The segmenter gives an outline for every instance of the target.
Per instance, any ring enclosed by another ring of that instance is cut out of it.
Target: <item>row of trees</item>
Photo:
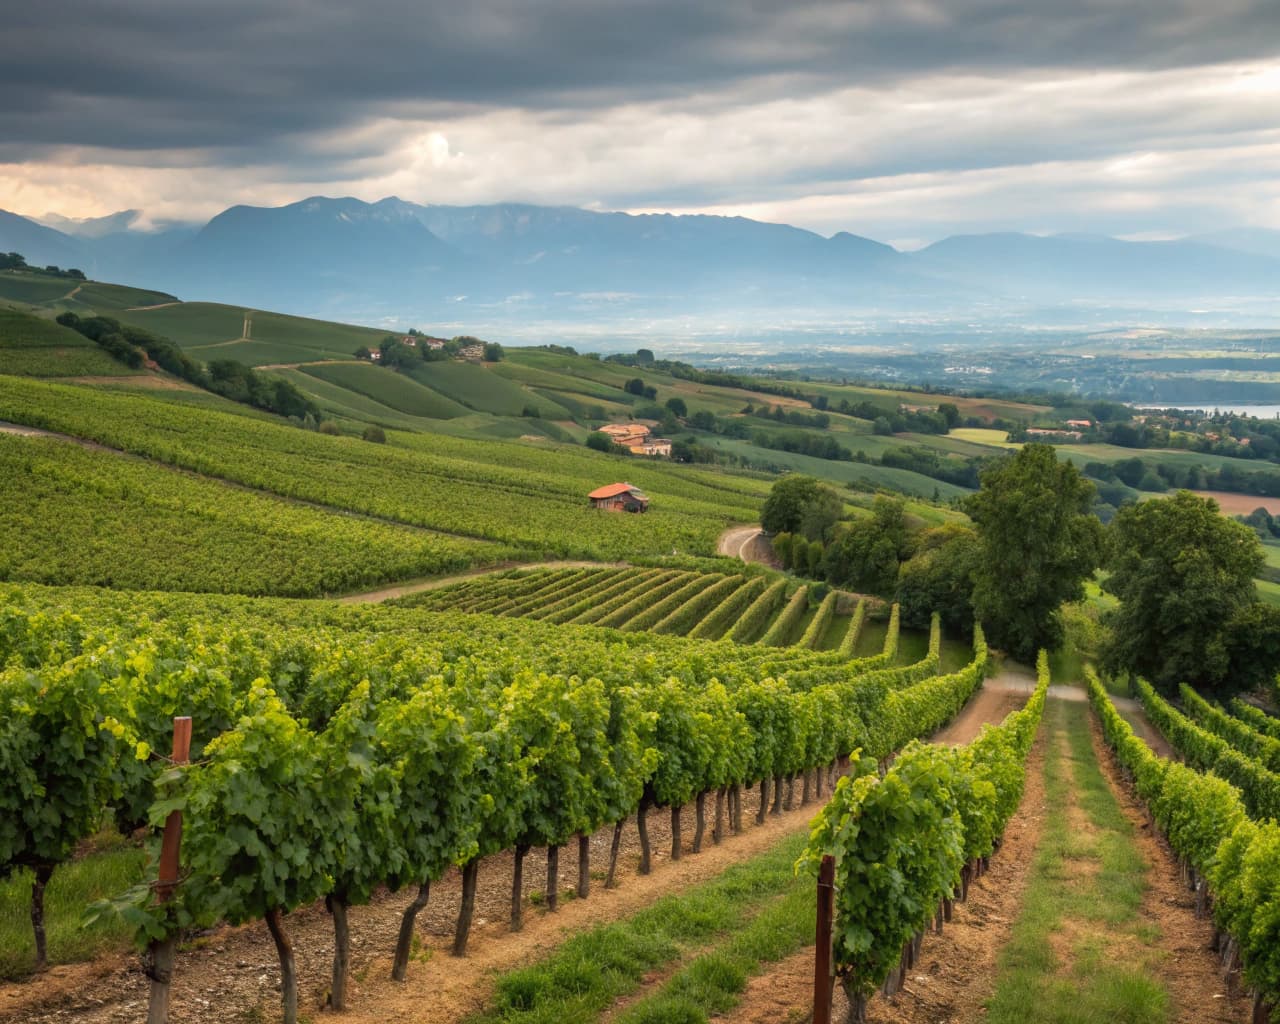
[[[28,265],[24,257],[16,252],[0,253],[0,271],[7,270],[27,271],[79,281],[87,280],[86,276],[83,271],[77,268],[62,269],[56,265],[48,265],[42,268]]]
[[[214,360],[206,366],[190,358],[172,341],[137,327],[104,316],[82,318],[69,311],[57,316],[57,322],[92,340],[115,358],[132,368],[139,368],[148,359],[164,370],[201,388],[242,403],[290,418],[317,420],[321,417],[319,407],[292,384],[283,378],[264,375],[234,360]]]
[[[834,490],[810,478],[788,477],[777,483],[765,504],[762,523],[775,537],[781,557],[789,566],[839,585],[895,597],[906,625],[923,626],[935,610],[949,628],[962,629],[976,618],[983,623],[993,644],[1026,661],[1040,648],[1056,649],[1065,641],[1061,606],[1083,600],[1086,583],[1100,567],[1109,571],[1101,586],[1119,600],[1103,617],[1102,662],[1107,671],[1138,673],[1167,691],[1186,681],[1200,688],[1234,691],[1266,685],[1280,668],[1280,611],[1260,602],[1253,582],[1265,563],[1257,535],[1248,525],[1221,516],[1216,503],[1183,490],[1168,498],[1123,506],[1106,529],[1093,513],[1094,487],[1071,463],[1059,461],[1052,446],[1032,443],[984,471],[980,489],[961,504],[974,525],[955,524],[912,532],[902,500],[878,495],[870,516],[851,523],[841,521],[842,502]]]
[[[443,361],[458,357],[464,349],[474,344],[483,346],[483,360],[496,363],[504,358],[505,352],[502,346],[495,342],[485,342],[470,336],[460,336],[447,340],[435,347],[427,344],[428,338],[411,329],[408,336],[420,339],[413,344],[406,343],[401,336],[387,335],[378,346],[378,361],[381,365],[395,369],[411,367],[421,362]],[[373,353],[367,346],[361,346],[353,353],[356,359],[371,360]]]

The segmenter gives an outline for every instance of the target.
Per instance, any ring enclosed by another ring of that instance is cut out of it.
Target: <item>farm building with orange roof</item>
[[[619,482],[599,488],[589,493],[588,496],[593,508],[599,509],[643,512],[647,510],[649,499],[637,486],[624,482]]]

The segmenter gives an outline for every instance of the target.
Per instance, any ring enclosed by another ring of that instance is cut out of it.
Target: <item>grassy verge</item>
[[[808,909],[807,926],[801,927],[805,902],[812,903],[811,882],[794,876],[793,865],[808,837],[796,834],[781,841],[768,852],[732,867],[714,880],[661,900],[632,916],[574,936],[541,963],[503,975],[497,983],[493,1007],[471,1023],[572,1024],[594,1020],[620,998],[639,989],[648,973],[678,962],[693,949],[715,944],[717,948],[693,961],[652,998],[628,1010],[628,1022],[701,1020],[699,1016],[666,1015],[676,1000],[691,1007],[724,1007],[724,1000],[741,991],[754,964],[797,949],[812,936],[812,908]]]
[[[1030,1020],[1052,1024],[1163,1024],[1169,1017],[1169,994],[1159,979],[1158,955],[1150,948],[1159,935],[1137,918],[1146,886],[1147,865],[1133,839],[1133,830],[1102,774],[1091,745],[1086,705],[1052,700],[1045,711],[1048,734],[1045,763],[1046,828],[1033,865],[1020,916],[999,961],[995,993],[989,1004],[989,1024],[1013,1024]]]
[[[749,977],[759,972],[764,965],[780,960],[812,943],[815,927],[815,899],[812,882],[808,877],[793,881],[786,894],[755,916],[748,925],[720,946],[698,957],[657,991],[615,1018],[616,1024],[702,1024],[711,1016],[727,1012],[736,1005]]]
[[[50,964],[87,960],[107,948],[127,945],[132,934],[118,920],[83,929],[80,916],[88,905],[98,899],[118,895],[142,878],[146,853],[119,836],[103,834],[86,855],[56,868],[46,892],[46,926]],[[34,940],[30,918],[31,872],[23,872],[0,883],[0,978],[13,979],[29,974],[34,964]]]

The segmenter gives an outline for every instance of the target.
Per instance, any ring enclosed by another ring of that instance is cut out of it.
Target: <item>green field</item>
[[[104,312],[112,310],[123,310],[133,307],[148,306],[178,302],[177,298],[167,293],[95,281],[87,283],[81,287],[74,297],[73,301]]]
[[[978,445],[1001,448],[1016,448],[1022,446],[1017,443],[1007,441],[1007,431],[987,428],[954,428],[949,432],[948,437]]]
[[[445,419],[468,414],[467,408],[455,401],[399,372],[368,363],[354,362],[304,366],[300,369],[307,375],[346,389],[403,413],[418,417]]]
[[[731,522],[754,522],[768,484],[731,475],[629,460],[626,476],[652,495],[654,506],[645,517],[601,513],[588,507],[587,492],[620,476],[616,457],[573,446],[538,447],[525,443],[468,440],[440,435],[396,434],[383,446],[251,418],[155,401],[136,395],[86,387],[67,387],[0,376],[0,418],[82,436],[123,450],[275,494],[464,536],[506,543],[532,553],[610,559],[640,554],[713,553],[717,536]]]
[[[502,416],[517,417],[522,415],[526,409],[534,410],[537,415],[552,419],[570,418],[569,410],[545,399],[482,365],[452,360],[435,362],[424,362],[412,367],[408,372],[414,380],[438,392],[450,400],[475,410]]]
[[[0,579],[66,585],[305,596],[336,593],[500,559],[510,553],[498,545],[450,537],[301,506],[278,497],[250,492],[132,457],[82,448],[64,441],[0,434],[0,530],[7,539],[0,556]]]
[[[52,302],[65,296],[76,289],[79,282],[71,279],[17,271],[2,271],[0,275],[0,301],[16,302],[31,305],[38,305]]]
[[[195,348],[242,338],[245,313],[252,317],[251,338],[266,345],[241,349],[238,355],[226,354],[225,358],[237,358],[252,365],[351,357],[360,346],[375,348],[387,334],[385,330],[322,321],[213,303],[191,302],[147,310],[122,310],[110,315],[169,338],[185,348]],[[201,358],[216,358],[205,353]]]
[[[8,306],[0,306],[0,372],[22,376],[51,377],[86,376],[120,376],[140,373],[118,362],[90,340],[75,332],[56,323]]]

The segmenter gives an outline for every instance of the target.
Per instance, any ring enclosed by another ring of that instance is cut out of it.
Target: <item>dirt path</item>
[[[1002,685],[996,678],[987,681],[951,722],[932,737],[931,742],[948,745],[967,744],[975,738],[985,724],[1001,722],[1009,713],[1024,706],[1031,692],[1014,686]]]
[[[57,378],[57,383],[92,384],[119,384],[131,387],[159,390],[176,390],[200,392],[201,388],[182,380],[150,373],[135,375],[113,376],[106,375],[66,377]]]
[[[59,301],[66,301],[71,300],[82,290],[83,286],[82,284],[78,284],[66,294],[61,297]]]
[[[335,365],[364,365],[367,361],[352,359],[327,359],[325,360],[315,360],[281,364],[264,364],[254,368],[258,370],[272,370],[295,369],[308,366]]]
[[[563,899],[556,915],[527,906],[524,930],[513,934],[507,926],[512,860],[508,852],[482,862],[470,948],[465,959],[454,959],[448,952],[461,895],[457,871],[432,886],[430,903],[417,920],[421,950],[403,986],[389,981],[390,962],[401,915],[411,893],[379,894],[369,906],[352,908],[352,984],[346,1021],[373,1024],[422,1022],[427,1005],[432,1024],[459,1022],[485,1005],[497,974],[542,958],[574,932],[633,913],[669,894],[718,875],[733,864],[767,849],[785,836],[805,831],[818,805],[794,809],[755,825],[753,795],[744,793],[744,833],[692,855],[693,808],[682,814],[683,858],[670,861],[670,814],[653,810],[648,817],[654,860],[652,875],[635,874],[639,847],[633,819],[625,829],[616,890],[604,890],[596,880],[588,900]],[[180,953],[174,983],[173,1024],[236,1024],[248,1020],[277,1020],[279,1015],[278,964],[266,927],[260,924],[218,928]],[[6,1024],[130,1024],[144,1018],[148,986],[137,957],[118,954],[84,964],[60,966],[34,982],[0,985],[0,1020]],[[332,925],[321,903],[289,915],[285,922],[298,958],[301,1012],[311,1017],[321,1005],[331,971]],[[526,895],[544,889],[546,873],[544,852],[539,850],[527,856],[524,873]],[[606,869],[613,829],[604,829],[590,839],[592,871]],[[573,885],[577,876],[577,842],[562,848],[558,868],[561,887]]]
[[[1177,754],[1164,736],[1148,720],[1140,702],[1132,698],[1126,698],[1112,695],[1111,700],[1117,710],[1133,729],[1136,735],[1145,742],[1158,755],[1166,759],[1179,760]]]
[[[922,959],[908,977],[906,985],[890,1003],[878,995],[869,1004],[868,1019],[875,1024],[965,1024],[983,1019],[983,1002],[990,994],[998,954],[1008,937],[1026,885],[1033,853],[1038,844],[1044,821],[1043,755],[1045,739],[1042,731],[1029,755],[1027,783],[1020,806],[1008,825],[1001,850],[991,859],[989,872],[971,886],[967,902],[955,904],[953,919],[941,935],[927,934]],[[808,1019],[812,1006],[813,946],[750,981],[740,1005],[723,1019],[728,1024],[797,1024]],[[832,1020],[843,1020],[848,1006],[838,985]],[[1010,691],[993,691],[1008,699]],[[965,711],[979,704],[976,697]]]
[[[168,308],[184,304],[181,300],[172,301],[158,304],[136,307],[128,307],[126,311],[145,311]]]
[[[527,569],[606,568],[606,567],[623,568],[628,564],[621,562],[610,563],[566,560],[560,561],[524,562],[508,561],[488,566],[479,567],[448,576],[410,581],[371,591],[344,596],[338,599],[340,604],[374,603],[445,587],[469,578],[494,574],[516,568]]]
[[[31,426],[0,421],[0,433],[26,437],[38,437],[49,438],[77,445],[87,449],[122,454],[116,450],[92,441]]]
[[[717,553],[723,556],[739,559],[745,563],[757,563],[776,568],[780,567],[770,545],[761,528],[756,525],[729,528],[718,540]]]

